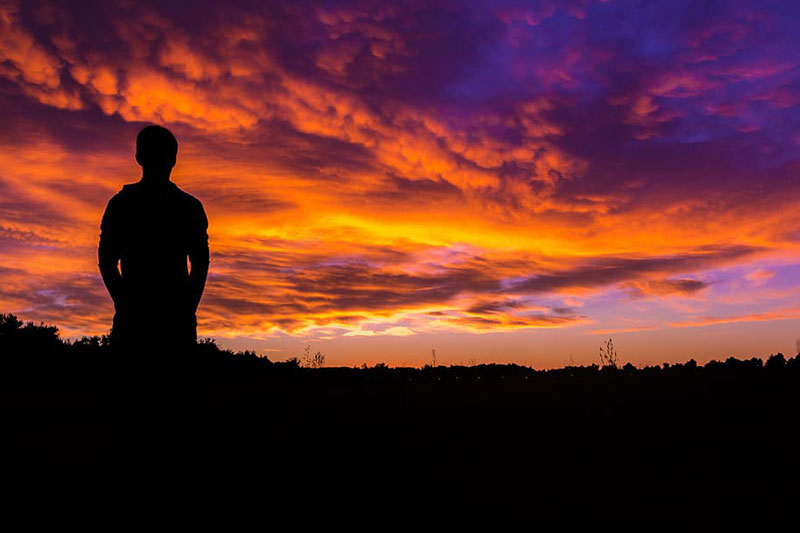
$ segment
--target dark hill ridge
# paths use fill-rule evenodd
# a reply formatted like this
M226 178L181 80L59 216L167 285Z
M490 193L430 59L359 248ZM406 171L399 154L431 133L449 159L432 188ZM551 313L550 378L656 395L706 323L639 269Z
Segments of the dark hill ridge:
M0 315L0 387L10 451L4 456L2 497L9 511L1 518L14 530L27 523L32 530L101 523L118 530L169 511L175 520L232 524L247 520L289 530L304 527L388 529L512 524L520 516L541 525L553 520L566 528L586 522L623 519L611 510L621 507L646 512L649 524L659 516L699 513L715 520L773 508L761 521L793 506L793 493L782 487L797 480L795 427L798 420L800 360L779 355L758 359L640 368L571 367L544 371L514 365L420 368L302 368L296 362L276 363L249 353L234 354L205 341L190 358L174 354L148 354L131 361L114 357L103 338L62 343L53 327L22 323L9 315ZM127 442L151 441L139 448L119 446L119 421ZM178 458L164 451L172 439L181 444Z

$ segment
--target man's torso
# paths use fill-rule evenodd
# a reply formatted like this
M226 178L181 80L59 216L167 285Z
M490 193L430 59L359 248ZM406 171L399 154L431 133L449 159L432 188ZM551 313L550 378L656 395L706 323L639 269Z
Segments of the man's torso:
M173 317L188 321L187 315L195 316L191 302L187 258L190 248L205 236L204 215L201 204L192 196L182 191L172 182L152 187L139 183L125 185L110 203L103 224L103 233L119 253L122 282L122 299L117 305L118 320L151 320L160 323Z

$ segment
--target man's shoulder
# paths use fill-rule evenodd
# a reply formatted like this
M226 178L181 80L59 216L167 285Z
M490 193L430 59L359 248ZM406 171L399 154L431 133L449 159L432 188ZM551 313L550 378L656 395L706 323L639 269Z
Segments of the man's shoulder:
M115 206L124 203L132 197L136 192L138 183L131 183L129 184L123 185L123 187L110 198L109 202L109 206Z
M175 195L183 202L192 207L202 209L202 202L191 194L178 187L179 186L170 180L171 187Z

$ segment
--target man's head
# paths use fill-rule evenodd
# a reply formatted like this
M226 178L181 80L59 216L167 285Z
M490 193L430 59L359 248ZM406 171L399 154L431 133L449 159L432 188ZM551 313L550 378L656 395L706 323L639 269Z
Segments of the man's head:
M152 125L142 129L137 136L136 141L136 161L144 168L156 170L171 170L175 164L178 148L177 140L169 130L160 126Z

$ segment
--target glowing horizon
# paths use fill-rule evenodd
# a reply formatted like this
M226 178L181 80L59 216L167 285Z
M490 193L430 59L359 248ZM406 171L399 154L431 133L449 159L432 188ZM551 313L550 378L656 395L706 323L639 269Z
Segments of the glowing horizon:
M192 10L140 2L98 3L0 2L0 107L6 120L0 139L0 312L58 325L67 337L107 333L113 309L97 270L99 220L110 196L140 175L132 155L135 135L147 122L172 129L181 144L172 180L204 203L210 222L211 270L198 315L200 336L213 336L224 347L253 349L279 359L299 354L306 343L326 353L331 365L383 362L395 365L427 363L433 348L442 363L512 361L543 367L595 362L601 340L612 335L624 360L639 364L794 352L800 333L800 211L795 206L800 190L800 40L795 36L800 9L754 1L714 7L687 1L642 3L579 0L562 2L407 3L401 6L354 2L192 4Z

